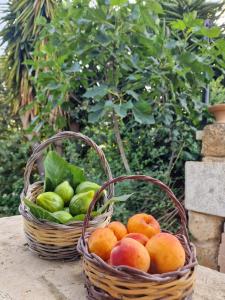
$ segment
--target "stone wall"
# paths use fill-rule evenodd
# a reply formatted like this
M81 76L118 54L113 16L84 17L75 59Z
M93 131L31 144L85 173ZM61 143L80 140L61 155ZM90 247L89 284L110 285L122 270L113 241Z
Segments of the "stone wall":
M194 243L196 247L198 260L201 265L225 272L225 235L221 242L221 239L225 218L225 124L216 124L207 125L201 134L198 131L198 139L202 138L202 148L203 162L187 162L185 168L185 206L189 213L189 229Z

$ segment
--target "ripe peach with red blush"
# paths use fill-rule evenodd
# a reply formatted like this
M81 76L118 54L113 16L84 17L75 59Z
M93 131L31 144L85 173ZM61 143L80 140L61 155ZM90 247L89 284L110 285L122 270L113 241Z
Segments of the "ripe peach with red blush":
M149 270L150 264L150 257L146 248L139 242L131 238L123 238L122 240L118 242L114 248L112 249L110 257L110 264L113 266L128 266L146 272Z

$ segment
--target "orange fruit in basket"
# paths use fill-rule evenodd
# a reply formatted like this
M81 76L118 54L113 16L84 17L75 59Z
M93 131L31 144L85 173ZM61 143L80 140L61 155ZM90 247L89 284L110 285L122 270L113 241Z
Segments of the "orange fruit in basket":
M184 266L185 262L185 252L183 247L178 238L171 234L167 233L160 233L151 238L146 244L146 248L151 258L151 263L150 272L153 273L160 273L158 274L175 271Z
M117 238L118 241L122 239L127 233L127 229L126 229L125 225L118 221L114 221L110 223L107 227L112 230Z
M150 264L150 257L147 250L142 244L135 240L131 238L125 238L118 242L116 246L112 249L110 257L110 264L113 266L127 266L135 268L142 271L146 272L149 270Z
M130 238L134 239L139 242L143 245L145 246L149 239L144 235L140 233L130 233L126 235L125 238Z
M116 244L117 243L117 239L113 232L113 231L108 228L98 228L91 234L88 240L88 246L90 253L94 253L106 261L109 259L111 251Z
M160 231L160 226L156 219L152 216L148 214L144 213L139 213L141 214L136 214L130 218L129 218L128 222L127 227L129 233L141 233L145 235L149 238L159 233Z

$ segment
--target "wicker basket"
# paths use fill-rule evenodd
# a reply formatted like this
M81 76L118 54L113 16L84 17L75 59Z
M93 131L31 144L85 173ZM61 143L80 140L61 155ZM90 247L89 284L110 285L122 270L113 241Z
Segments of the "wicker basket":
M43 258L51 260L73 260L79 257L79 254L76 249L78 239L80 238L82 231L83 221L75 221L69 225L59 224L43 220L39 220L31 214L24 204L23 200L24 198L29 199L35 202L37 195L43 192L43 182L37 182L33 184L30 184L30 177L35 161L41 156L43 152L49 145L65 138L81 140L94 149L100 158L101 164L109 180L112 179L112 176L110 168L103 152L100 147L95 144L91 139L79 133L64 131L66 132L61 132L50 138L37 147L28 161L25 169L24 180L25 180L24 189L21 195L21 203L19 209L20 212L23 217L25 236L30 250ZM90 231L97 227L105 227L110 221L112 213L112 207L111 205L104 214L98 216L91 220L88 227L88 231ZM111 197L114 193L114 188L111 184L108 189L108 197Z
M85 280L85 284L87 292L87 299L94 300L111 300L115 299L126 300L132 299L141 300L159 300L192 299L193 288L195 277L196 256L194 246L190 243L186 226L186 217L184 208L176 198L172 191L164 184L160 181L151 177L142 175L122 176L106 182L95 196L90 206L84 222L83 232L78 244L78 250L83 256L83 265ZM100 192L112 183L120 182L125 180L140 180L152 183L160 187L172 200L178 211L181 222L179 231L176 235L182 244L185 250L186 256L185 266L174 272L159 274L150 274L128 267L123 266L119 267L112 267L96 255L89 252L87 244L87 239L90 233L85 230L88 228L90 214L99 196Z

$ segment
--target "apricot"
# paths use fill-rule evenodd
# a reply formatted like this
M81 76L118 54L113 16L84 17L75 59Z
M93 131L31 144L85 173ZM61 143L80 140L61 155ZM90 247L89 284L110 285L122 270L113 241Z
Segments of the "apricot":
M122 239L127 233L127 229L126 229L125 225L120 222L116 221L114 221L110 223L107 227L112 230L117 238L118 241Z
M99 228L94 231L91 234L88 240L88 245L90 253L94 253L100 257L105 261L109 259L111 251L116 244L117 243L117 239L113 232L113 231L108 228Z
M146 213L142 213L132 216L128 221L127 228L129 233L141 233L145 235L149 238L159 233L160 231L160 226L156 219L151 215L145 214Z
M175 271L180 268L184 266L185 262L185 252L183 247L180 242L176 237L171 234L167 233L159 233L151 238L146 244L146 248L151 258L151 262L150 273L163 273Z
M113 266L128 266L146 272L149 270L150 264L150 257L146 248L139 242L131 238L123 238L122 240L117 243L117 244L112 250L110 257L110 264Z
M143 234L139 233L130 233L126 235L125 238L130 238L134 239L139 242L143 245L145 246L149 239Z

